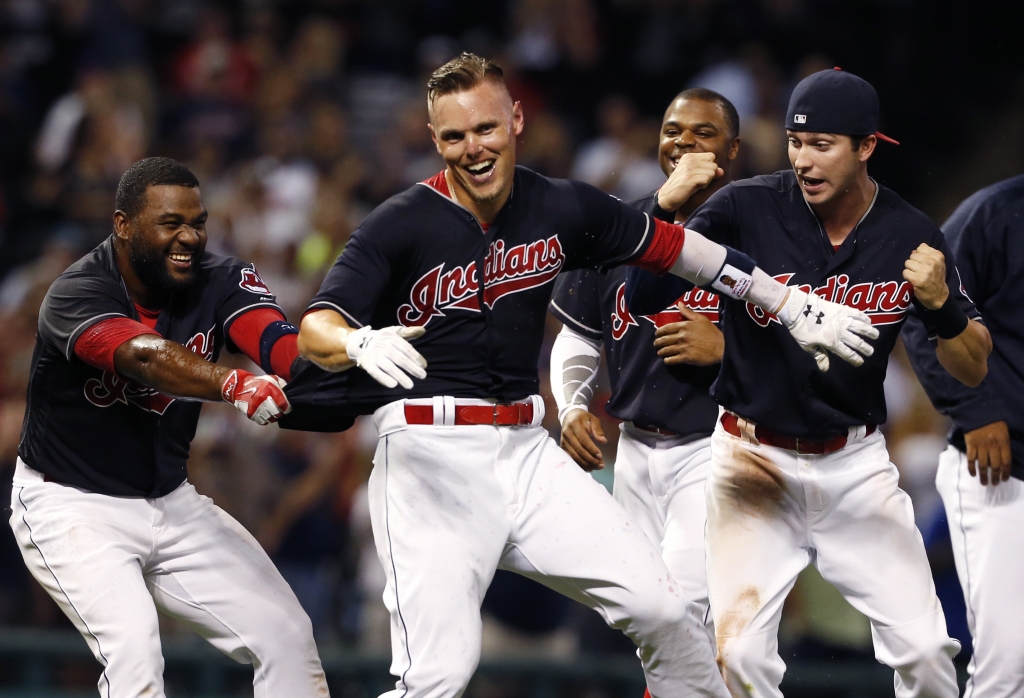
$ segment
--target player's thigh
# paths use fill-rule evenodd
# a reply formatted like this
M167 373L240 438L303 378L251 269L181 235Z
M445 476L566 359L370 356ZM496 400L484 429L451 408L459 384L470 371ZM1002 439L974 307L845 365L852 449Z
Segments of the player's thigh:
M150 548L147 537L152 517L145 500L113 498L82 492L52 482L35 486L15 486L12 490L12 527L28 569L80 631L96 657L117 679L116 693L127 685L137 687L160 684L163 662L161 654L156 609L144 582L140 560Z
M634 437L623 425L617 447L614 467L613 496L633 519L645 534L656 546L660 546L663 533L664 518L658 501L653 491L649 467L649 457L653 449L640 438Z
M662 556L674 578L683 585L689 598L699 599L706 605L707 585L705 549L706 507L705 488L710 468L711 457L709 444L702 441L703 447L694 448L689 444L661 451L656 454L655 469L671 471L672 475L665 492L661 498L666 517L662 542Z
M813 543L817 551L817 566L823 577L837 587L857 609L869 617L876 626L893 627L903 625L940 611L922 538L915 524L910 497L898 487L899 473L889 460L883 437L878 432L828 457L829 461L820 465L818 483L824 494L825 507L811 524Z
M668 595L681 599L656 546L641 532L639 527L604 487L583 471L540 429L537 434L520 434L516 451L528 454L518 476L514 532L501 566L529 576L560 592L599 611L609 624L615 625L632 616L655 616Z
M710 469L705 489L707 518L706 551L709 596L718 638L762 632L776 628L779 623L782 605L798 575L807 565L810 559L803 533L804 516L795 459L785 451L747 442L720 429L712 436Z

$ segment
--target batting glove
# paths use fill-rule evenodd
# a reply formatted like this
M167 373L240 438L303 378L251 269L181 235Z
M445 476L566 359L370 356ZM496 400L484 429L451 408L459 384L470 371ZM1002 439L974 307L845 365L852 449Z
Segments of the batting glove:
M406 389L412 389L413 383L409 376L420 379L426 378L427 361L406 341L422 336L425 331L423 327L412 327L390 326L376 331L369 326L365 326L348 334L346 345L347 356L378 382L391 389L399 385Z
M834 353L854 366L862 365L865 357L873 355L873 347L861 338L876 339L879 335L878 330L872 326L870 318L865 313L846 306L828 301L815 294L809 294L791 287L786 301L776 315L803 350L811 354L822 372L829 371L829 359L826 350Z
M275 422L282 416L290 412L292 408L282 389L287 383L276 375L255 375L245 370L237 369L229 373L221 388L222 398L237 409L249 419L261 425L265 425Z

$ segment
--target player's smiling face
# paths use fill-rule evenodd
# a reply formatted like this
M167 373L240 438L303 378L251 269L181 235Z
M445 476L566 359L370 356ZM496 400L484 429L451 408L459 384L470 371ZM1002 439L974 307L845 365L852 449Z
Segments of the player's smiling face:
M718 103L693 99L676 99L667 109L664 117L659 148L659 163L666 176L673 172L683 154L690 153L710 152L715 154L715 160L722 169L728 170L729 163L737 157L740 140L731 134L724 111Z
M115 229L123 225L132 268L141 282L154 291L172 291L185 288L192 283L207 242L206 229L207 212L203 205L199 189L174 185L151 185L146 190L144 207L134 219L130 220L121 213L121 219L115 213Z
M477 214L488 221L506 201L511 190L515 164L515 139L523 130L523 112L518 102L513 103L505 86L500 83L485 81L468 90L437 96L430 110L430 126L433 139L447 166L449 176L462 203L467 204L466 196L473 202Z
M866 163L873 151L876 141L873 136L868 136L858 149L854 149L852 136L839 134L806 132L787 130L789 158L805 198L811 205L823 205L834 201L855 188L859 177L866 174Z

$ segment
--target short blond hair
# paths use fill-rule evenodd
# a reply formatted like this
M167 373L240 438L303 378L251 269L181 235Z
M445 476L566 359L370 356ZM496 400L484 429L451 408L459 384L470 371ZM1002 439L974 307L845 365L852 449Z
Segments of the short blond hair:
M427 89L428 108L432 107L436 98L445 95L469 90L486 81L505 86L502 67L494 61L468 52L462 54L436 69L428 80Z

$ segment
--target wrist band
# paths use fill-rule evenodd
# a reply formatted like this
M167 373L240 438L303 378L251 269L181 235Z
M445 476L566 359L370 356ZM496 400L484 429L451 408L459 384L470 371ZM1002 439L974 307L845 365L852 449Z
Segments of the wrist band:
M752 286L752 274L755 268L753 260L746 255L730 247L725 246L726 254L724 262L721 268L709 284L702 286L702 288L716 291L721 294L738 300L743 299Z
M653 209L651 213L652 217L668 223L675 223L675 211L668 211L662 208L658 202L657 192L654 197Z
M969 324L969 320L963 310L950 293L944 304L938 310L925 310L925 318L934 328L938 337L944 339L952 339L961 334Z

